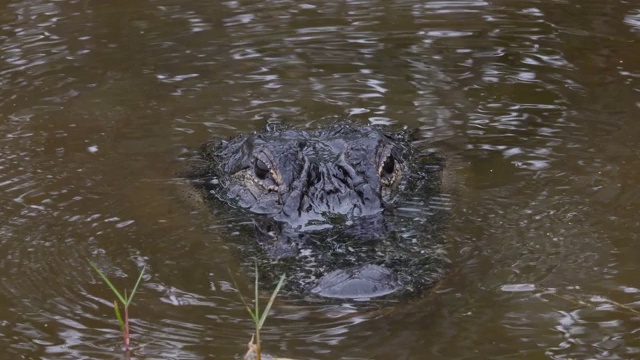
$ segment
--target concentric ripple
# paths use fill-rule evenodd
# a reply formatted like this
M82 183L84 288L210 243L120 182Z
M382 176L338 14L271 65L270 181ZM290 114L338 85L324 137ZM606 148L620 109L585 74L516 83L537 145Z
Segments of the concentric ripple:
M207 141L263 129L268 122L303 128L344 121L408 129L418 147L440 150L447 159L444 192L429 199L410 193L394 212L405 220L407 233L428 232L433 213L448 212L443 235L452 264L451 273L424 297L391 304L378 302L321 302L314 298L282 297L276 303L262 333L267 353L299 359L546 358L633 358L638 356L640 192L637 185L640 166L638 109L640 85L640 8L632 1L569 0L552 2L517 0L414 1L351 0L338 2L273 0L117 2L14 0L0 6L0 347L12 358L110 358L121 356L122 341L112 310L113 295L86 262L91 258L121 289L130 287L144 267L144 282L131 308L133 357L189 359L242 357L253 328L239 295L253 295L253 274L237 245L250 235L250 218L225 208L205 209L178 176L194 149Z

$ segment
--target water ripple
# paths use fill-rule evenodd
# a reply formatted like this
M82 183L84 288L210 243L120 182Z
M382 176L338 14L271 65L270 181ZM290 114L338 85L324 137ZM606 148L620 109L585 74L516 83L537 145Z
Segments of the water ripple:
M402 203L396 214L406 221L406 233L412 235L440 210L451 214L444 235L453 264L452 272L426 297L386 306L375 303L320 303L310 299L279 298L265 327L264 343L270 353L295 358L375 358L386 359L486 357L633 358L639 351L637 258L640 202L637 140L640 75L638 6L629 2L567 1L562 2L365 0L327 1L123 2L118 5L97 2L20 0L8 2L0 13L0 219L0 305L0 346L9 354L29 357L110 358L121 351L121 338L111 311L113 296L85 261L90 257L120 288L129 287L144 266L146 278L132 306L134 357L191 359L242 356L253 328L237 293L251 294L253 281L235 244L248 236L245 217L219 209L205 210L184 199L175 172L202 142L263 128L266 122L282 122L296 127L319 126L349 117L357 123L416 129L417 142L446 151L452 186L427 202L419 196Z

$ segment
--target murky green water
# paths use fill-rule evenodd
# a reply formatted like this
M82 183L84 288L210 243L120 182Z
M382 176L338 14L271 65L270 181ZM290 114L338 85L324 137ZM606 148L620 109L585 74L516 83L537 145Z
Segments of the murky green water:
M238 287L249 293L251 280L231 246L238 237L226 227L241 221L196 208L181 196L176 175L189 151L210 140L262 129L268 121L317 127L348 115L354 123L416 128L428 143L447 152L456 183L451 188L452 210L445 238L455 270L435 290L422 298L385 308L383 312L341 304L330 305L280 299L263 334L266 352L296 359L442 359L457 358L580 359L587 358L628 359L640 356L640 98L640 4L634 1L569 0L559 1L222 1L23 1L5 1L0 7L0 345L5 358L122 358L121 340L110 306L113 295L88 268L85 258L94 259L120 287L132 287L137 272L146 265L147 278L132 308L134 358L231 358L243 355L252 330L227 269L238 275Z

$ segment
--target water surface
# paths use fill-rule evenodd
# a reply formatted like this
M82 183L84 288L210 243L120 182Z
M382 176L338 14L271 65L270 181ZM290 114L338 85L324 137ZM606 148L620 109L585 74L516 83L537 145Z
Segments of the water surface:
M122 342L110 308L113 295L85 263L90 257L121 287L131 287L140 269L146 265L145 282L132 307L134 358L236 358L243 354L252 329L236 290L251 293L251 278L232 244L243 234L243 220L222 211L205 211L184 198L176 174L192 151L204 142L259 130L270 122L315 128L348 117L351 122L417 130L423 145L439 149L449 157L451 213L444 237L454 269L437 288L420 298L381 309L348 303L324 304L282 298L263 332L266 352L297 359L584 358L635 358L640 352L640 239L640 169L640 43L640 6L634 1L413 1L128 1L117 2L22 0L0 5L0 325L0 345L9 358L120 358ZM233 286L229 269L239 284Z

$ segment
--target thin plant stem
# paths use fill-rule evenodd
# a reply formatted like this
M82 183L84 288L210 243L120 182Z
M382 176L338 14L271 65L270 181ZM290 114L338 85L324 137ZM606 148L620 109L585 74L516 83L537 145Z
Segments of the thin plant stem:
M124 338L125 349L128 353L130 350L130 334L129 330L128 311L128 305L124 307L125 318L125 322L124 320L125 325Z

